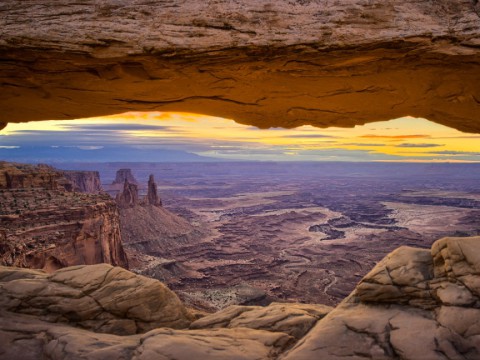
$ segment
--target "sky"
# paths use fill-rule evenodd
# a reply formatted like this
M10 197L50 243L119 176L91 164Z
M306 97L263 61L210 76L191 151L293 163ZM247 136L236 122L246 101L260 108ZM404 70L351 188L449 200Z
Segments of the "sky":
M274 128L263 130L252 126L242 125L228 119L187 113L149 112L149 113L131 112L117 115L66 121L46 121L14 124L10 123L0 134L0 159L31 162L86 161L198 161L210 159L280 161L376 161L441 162L480 162L480 135L468 134L419 118L405 117L388 121L371 123L353 128L333 128L323 129L307 126L291 129Z

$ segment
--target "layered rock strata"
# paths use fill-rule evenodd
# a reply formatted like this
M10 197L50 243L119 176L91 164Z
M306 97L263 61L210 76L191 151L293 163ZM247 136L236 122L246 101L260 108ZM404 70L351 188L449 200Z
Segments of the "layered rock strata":
M128 262L121 241L119 217L115 202L106 194L96 195L66 191L65 188L73 185L62 176L62 172L49 167L6 163L2 163L0 170L5 176L4 186L0 186L0 264L14 266L40 268L50 271L68 266L86 264L107 263L128 268Z
M65 190L65 186L71 186L66 179L62 177L62 173L50 166L42 164L35 165L12 163L0 161L0 189L24 189L41 188L47 190Z
M4 267L0 267L0 302L2 310L28 315L33 315L44 321L68 323L75 326L97 332L123 335L141 333L158 327L181 328L188 327L193 318L174 293L158 281L134 274L118 267L113 267L107 264L99 264L90 266L78 266L62 269L50 274L40 271Z
M62 174L72 185L70 191L74 191L79 192L95 194L102 192L102 189L99 172L97 171L63 171Z
M68 119L111 114L128 111L182 111L220 116L264 128L275 126L292 127L307 124L318 126L351 126L409 115L428 119L464 131L479 132L480 84L480 8L476 0L365 1L361 0L333 1L294 1L282 0L271 2L220 0L213 3L202 1L137 1L133 3L110 0L99 2L91 0L64 3L6 0L0 4L2 32L0 39L1 123L48 119Z
M242 306L234 305L216 313L204 317L192 323L190 329L238 328L246 328L279 332L283 332L288 334L298 340L302 338L311 328L316 322L324 317L333 309L329 306L312 304L272 303L266 307L254 306Z

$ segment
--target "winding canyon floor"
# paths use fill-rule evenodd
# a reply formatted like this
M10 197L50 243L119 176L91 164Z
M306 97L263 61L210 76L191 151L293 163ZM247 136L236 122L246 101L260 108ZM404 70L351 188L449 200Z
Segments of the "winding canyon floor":
M129 167L142 183L153 172L159 183L159 192L166 208L183 216L210 234L197 242L175 247L161 254L153 254L147 259L150 265L145 273L164 281L190 304L208 310L220 309L234 303L265 304L271 301L291 301L335 305L351 292L359 280L386 254L401 245L429 248L433 241L444 236L470 236L480 234L480 165L471 164L275 163L238 163L85 164L76 166L100 171L103 181L110 184L118 167Z

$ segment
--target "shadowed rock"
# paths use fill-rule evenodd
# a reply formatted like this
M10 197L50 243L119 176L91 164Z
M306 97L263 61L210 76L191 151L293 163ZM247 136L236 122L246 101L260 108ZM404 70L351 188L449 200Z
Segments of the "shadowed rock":
M470 238L446 238L439 240L433 244L431 251L406 247L401 247L390 254L377 265L359 284L353 293L311 330L304 340L281 359L301 360L322 358L335 360L340 359L478 359L480 355L480 329L477 325L480 321L480 257L480 236Z
M137 181L133 175L131 169L125 168L117 170L115 180L111 183L114 184L124 184L126 180L127 181L132 184L134 184L138 185Z
M158 206L162 206L162 203L159 196L158 197L157 189L157 185L155 181L154 176L152 173L149 177L148 184L148 189L146 201L149 205Z
M63 171L63 175L71 184L71 191L75 191L79 192L97 194L101 192L102 190L99 172L97 171Z
M118 194L116 198L117 205L121 208L129 208L134 207L139 204L138 185L131 183L125 178L124 183L123 191Z

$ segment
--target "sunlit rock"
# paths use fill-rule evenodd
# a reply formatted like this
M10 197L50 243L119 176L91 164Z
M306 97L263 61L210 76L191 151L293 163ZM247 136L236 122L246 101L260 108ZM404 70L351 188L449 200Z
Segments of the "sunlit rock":
M133 3L113 1L91 1L60 4L54 1L41 3L7 0L0 5L3 22L0 40L0 79L3 85L0 94L0 123L48 119L69 119L120 113L131 110L146 111L181 111L220 116L265 128L275 126L292 127L309 124L321 127L338 126L346 127L408 115L425 118L464 131L479 132L480 84L480 9L474 0L406 1L280 1L270 2L221 0L213 4L199 0L175 2L174 7L167 1L137 1Z

